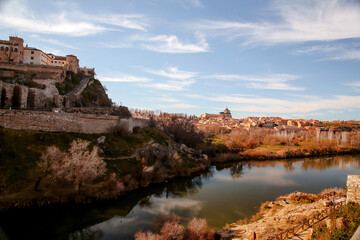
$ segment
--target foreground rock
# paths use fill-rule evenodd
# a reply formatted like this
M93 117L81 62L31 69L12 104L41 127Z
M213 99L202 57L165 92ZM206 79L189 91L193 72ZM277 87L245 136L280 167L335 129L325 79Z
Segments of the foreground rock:
M262 204L258 213L252 217L249 221L245 220L240 220L236 223L233 223L226 226L223 231L219 231L218 234L224 239L232 239L236 240L241 239L253 239L254 233L256 234L257 239L268 239L298 224L299 224L317 214L328 207L334 199L336 202L345 201L345 195L343 190L336 189L332 191L337 195L328 200L323 200L323 196L327 191L317 195L305 193L296 192L283 196L281 196L272 202L266 202Z

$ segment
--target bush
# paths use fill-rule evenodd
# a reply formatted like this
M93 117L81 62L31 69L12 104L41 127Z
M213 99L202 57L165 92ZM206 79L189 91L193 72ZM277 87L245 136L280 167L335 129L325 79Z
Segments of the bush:
M140 231L136 232L134 236L135 240L181 240L185 239L196 240L214 240L215 232L211 229L209 229L206 220L203 218L194 218L189 222L187 232L184 227L179 224L180 218L174 214L170 216L164 216L158 223L162 225L160 232L160 234L155 234L151 232L146 232Z
M215 232L213 230L209 229L207 223L206 219L202 218L194 218L188 223L188 227L189 239L192 240L210 240L214 239Z
M139 231L140 232L136 232L134 236L135 240L162 240L161 236L157 234L154 234L148 231L149 232L145 232Z
M94 146L91 152L88 149L90 142L78 138L77 140L72 142L70 147L67 153L62 152L56 147L52 146L47 148L46 152L43 153L39 162L38 163L38 167L45 175L49 175L53 182L57 180L64 180L75 185L75 189L79 191L81 187L101 176L103 176L106 170L106 163L98 156L98 147Z

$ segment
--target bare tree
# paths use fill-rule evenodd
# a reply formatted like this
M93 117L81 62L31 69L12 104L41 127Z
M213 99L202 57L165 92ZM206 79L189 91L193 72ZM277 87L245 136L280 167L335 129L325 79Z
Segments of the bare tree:
M93 147L92 151L89 151L88 149L90 142L80 139L76 139L78 140L72 142L70 149L68 150L68 154L65 158L63 163L64 173L64 178L69 181L74 183L77 191L86 183L96 179L97 178L104 175L106 170L106 163L99 157L98 152L98 147L96 146Z
M66 152L62 152L55 146L48 147L46 151L42 155L37 165L40 171L45 175L50 177L52 183L56 183L57 180L65 180L74 184L77 191L81 190L81 187L101 176L103 176L106 170L106 163L98 156L98 147L94 146L91 152L89 149L90 142L81 139L77 139L71 143L70 149ZM34 188L35 191L41 180L42 179L40 177Z

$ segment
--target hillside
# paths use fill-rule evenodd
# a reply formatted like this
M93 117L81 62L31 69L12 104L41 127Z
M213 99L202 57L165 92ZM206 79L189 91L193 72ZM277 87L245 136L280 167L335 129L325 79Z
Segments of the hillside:
M154 128L136 129L131 135L122 128L114 129L113 133L101 134L81 134L60 132L56 133L33 131L15 130L0 128L0 208L27 206L56 202L73 201L82 202L97 199L108 199L141 186L146 186L153 182L162 182L169 178L177 176L185 176L208 167L210 163L205 156L194 150L173 142L167 134ZM98 149L99 155L106 165L106 171L103 177L99 177L94 182L84 185L81 192L76 191L72 183L64 180L54 182L52 176L41 172L39 168L39 162L44 153L52 146L56 147L65 154L76 139L81 139L90 143L90 150Z

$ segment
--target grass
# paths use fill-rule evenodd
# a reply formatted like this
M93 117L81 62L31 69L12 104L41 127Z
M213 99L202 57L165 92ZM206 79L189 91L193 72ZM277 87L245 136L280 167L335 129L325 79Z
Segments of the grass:
M322 240L329 239L331 240L340 239L344 240L351 239L353 235L357 229L360 224L360 204L350 203L339 208L332 212L330 216L330 220L331 226L327 226L325 222L321 222L321 223L314 227L314 230L312 235L312 239ZM335 223L337 221L339 222L340 218L343 224L340 225Z
M112 103L110 99L108 97L100 81L95 79L93 83L85 88L81 95L81 102L82 106L98 106L111 107Z
M84 74L81 72L79 72L76 74L72 72L67 72L67 76L63 82L55 84L58 90L60 95L65 95L76 88L84 78Z

